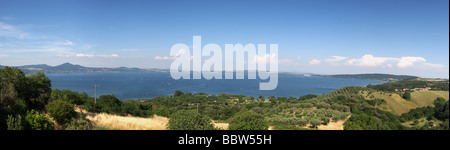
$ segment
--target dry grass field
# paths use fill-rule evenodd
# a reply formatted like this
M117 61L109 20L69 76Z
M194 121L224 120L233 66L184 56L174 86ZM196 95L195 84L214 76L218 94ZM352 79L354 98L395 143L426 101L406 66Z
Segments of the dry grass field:
M320 125L316 128L319 130L344 130L344 125L345 121L351 117L351 115L350 115L344 120L340 120L336 122L330 121L331 122L326 125Z
M429 106L434 106L433 104L434 100L438 97L442 97L446 99L447 101L449 98L449 92L447 91L420 91L412 92L411 95L411 100L409 101L404 99L399 95L395 93L383 92L372 92L369 96L367 91L362 91L361 94L367 98L365 99L372 99L369 97L373 96L374 99L379 98L384 99L387 103L386 105L378 106L377 107L383 110L385 110L393 113L399 115L408 112L412 109L420 107Z
M229 126L229 123L218 123L213 120L214 121L212 121L215 127L218 128L225 130L227 130Z
M379 106L380 109L388 111L398 115L402 115L401 114L411 111L409 110L414 108L421 107L415 103L411 101L408 101L404 99L399 95L395 93L381 92L372 92L369 96L367 91L363 91L362 94L362 95L366 97L366 99L370 99L371 96L373 96L373 98L384 99L387 103L387 105L381 106Z
M449 91L417 91L411 93L411 100L417 104L421 106L434 106L433 104L434 100L438 97L441 97L447 100L449 99Z
M168 122L168 118L157 116L156 115L150 118L146 118L127 116L122 116L112 115L104 113L100 113L100 114L87 115L87 119L91 120L94 125L94 126L98 126L105 127L112 130L166 130L165 126Z
M168 118L155 115L152 117L148 118L128 116L122 116L114 115L103 113L91 113L77 107L74 109L78 112L82 112L86 114L88 119L92 122L94 126L112 130L166 130L166 125L169 120ZM228 123L217 123L213 122L216 128L220 128L224 130L228 130Z

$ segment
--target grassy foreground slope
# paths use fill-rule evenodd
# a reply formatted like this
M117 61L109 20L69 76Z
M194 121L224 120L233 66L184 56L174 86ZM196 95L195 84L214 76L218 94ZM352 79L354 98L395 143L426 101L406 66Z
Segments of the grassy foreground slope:
M449 100L449 91L417 91L412 93L411 94L411 100L415 103L422 107L425 106L434 106L433 102L437 97L441 97L447 100Z
M375 107L398 115L409 112L412 109L427 106L432 106L434 107L433 103L436 99L437 97L441 97L447 100L449 100L449 91L420 91L412 92L411 95L411 100L407 100L403 98L398 94L397 93L385 92L369 90L363 90L360 92L362 96L369 100L382 99L386 100L386 104L378 105Z
M395 114L400 115L407 112L411 109L419 107L417 104L411 101L408 101L404 99L399 95L395 93L376 92L362 91L361 90L361 95L365 97L369 100L382 99L386 100L386 104L383 104L375 106L375 107Z

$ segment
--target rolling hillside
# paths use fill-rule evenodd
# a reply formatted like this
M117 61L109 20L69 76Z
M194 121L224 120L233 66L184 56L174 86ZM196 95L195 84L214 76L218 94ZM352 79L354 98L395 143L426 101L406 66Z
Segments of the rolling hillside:
M412 109L420 107L429 106L434 106L433 104L434 100L438 97L442 97L446 99L447 100L449 100L449 91L420 91L412 92L411 95L411 100L409 101L404 99L399 95L395 93L385 92L374 91L370 92L370 91L365 90L360 92L360 94L365 97L365 98L370 100L379 99L384 99L387 103L380 106L376 106L377 108L391 112L398 115L408 112Z

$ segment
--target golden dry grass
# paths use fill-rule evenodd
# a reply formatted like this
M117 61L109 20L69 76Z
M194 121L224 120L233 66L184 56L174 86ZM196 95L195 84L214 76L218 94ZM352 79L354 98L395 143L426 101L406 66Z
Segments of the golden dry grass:
M386 101L387 105L383 106L381 106L382 109L393 113L399 115L410 111L410 109L413 109L421 106L412 101L408 101L404 99L399 95L395 93L381 92L372 92L368 97L368 92L366 91L361 91L362 95L366 97L366 99L370 99L370 96L374 96L374 98L378 98L383 99Z
M344 124L346 120L340 120L336 122L332 122L332 121L326 125L320 125L316 128L319 130L344 130Z
M429 106L433 106L433 104L434 100L438 97L442 97L446 99L447 101L449 98L449 92L447 91L416 91L411 93L411 100L409 101L404 99L399 95L395 93L383 92L372 92L369 96L367 91L361 91L361 95L365 96L367 100L368 99L372 99L369 97L372 96L375 98L379 98L384 99L387 103L387 105L377 106L377 108L394 113L395 114L400 115L404 113L408 112L412 109L420 107Z
M166 125L169 119L168 118L155 115L152 117L148 118L128 116L122 116L114 115L103 113L91 113L79 107L75 106L75 111L78 112L82 112L86 114L86 118L90 120L93 124L95 126L99 126L107 128L113 130L166 130Z
M411 100L416 103L420 106L434 106L433 103L436 99L437 97L441 97L447 100L449 99L449 91L417 91L411 93Z
M92 121L95 126L100 126L105 127L112 130L167 130L166 128L166 124L167 124L169 120L168 118L155 115L154 116L150 118L146 118L129 116L122 116L112 115L104 113L99 113L101 114L96 114L92 116L88 115L86 118ZM214 123L215 128L220 128L224 130L227 130L229 125L228 123Z
M344 120L340 120L336 122L332 121L332 118L331 121L326 125L320 125L316 128L319 130L344 130L344 123L352 116L350 115Z
M224 130L228 130L229 124L230 123L216 123L214 120L212 121L215 127L215 128L219 128Z
M168 118L157 116L156 115L150 118L135 117L129 116L122 116L112 115L104 113L100 113L100 114L89 115L85 118L91 120L95 127L96 126L100 126L105 127L109 129L116 130L166 130L166 125L168 121Z
M322 125L317 126L316 130L344 130L344 123L352 116L350 115L344 120L340 120L335 122L331 119L329 123L326 125L320 124ZM301 126L301 128L308 129L313 129L313 126L310 124L305 125L307 126ZM269 129L270 131L270 126Z
M91 113L78 107L74 107L77 112L82 112L88 115L85 117L92 122L94 126L98 126L107 128L113 130L167 130L166 125L170 119L168 118L155 115L150 118L137 117L129 116L122 116L114 115L103 113ZM216 123L213 121L215 127L220 128L227 131L229 124L227 123Z

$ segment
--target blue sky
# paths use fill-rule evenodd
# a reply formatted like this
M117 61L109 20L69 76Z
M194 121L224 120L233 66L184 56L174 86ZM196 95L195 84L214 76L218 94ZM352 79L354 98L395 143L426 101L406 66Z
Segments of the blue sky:
M279 44L279 71L288 71L330 74L355 73L382 73L415 75L429 77L449 78L449 0L333 0L329 1L319 0L265 1L261 0L233 1L173 1L167 0L151 1L61 0L43 1L1 0L0 5L0 64L13 66L33 64L42 64L57 65L67 62L94 67L114 67L169 68L172 59L160 59L168 56L172 45L179 43L192 44L192 35L202 35L202 44L215 43L219 45L240 43L275 44Z

